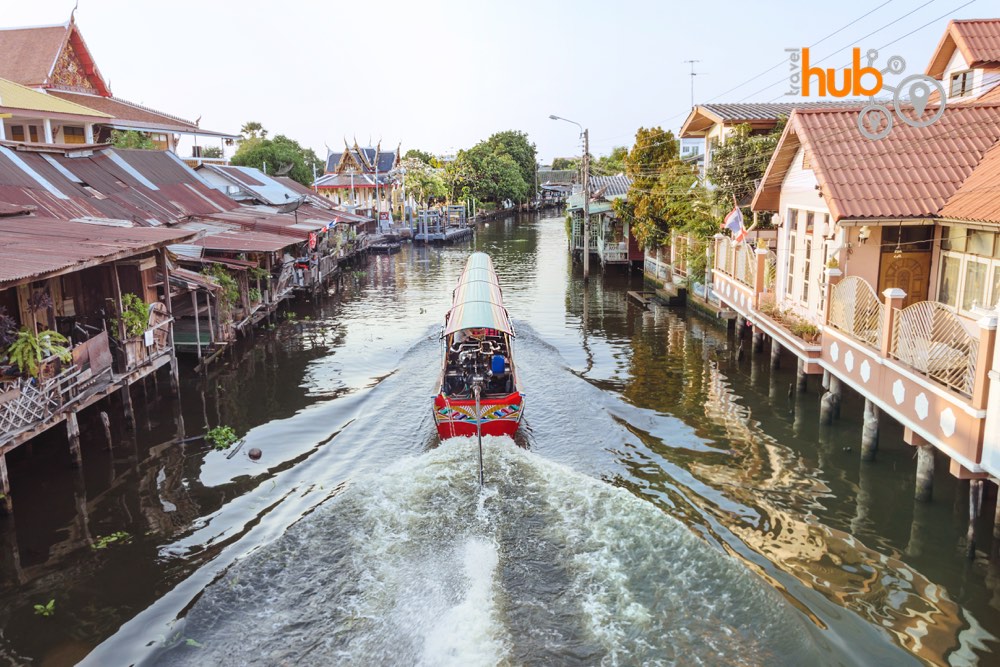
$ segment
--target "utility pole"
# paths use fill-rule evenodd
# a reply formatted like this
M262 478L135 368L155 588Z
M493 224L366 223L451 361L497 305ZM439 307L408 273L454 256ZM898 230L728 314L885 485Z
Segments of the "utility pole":
M691 107L694 108L694 77L701 73L694 71L694 64L700 62L700 60L686 60L682 62L690 64L690 75Z
M584 128L583 133L584 144L583 167L583 267L583 276L585 285L589 280L589 259L590 255L589 242L589 202L590 198L589 175L590 167L589 144L589 130Z

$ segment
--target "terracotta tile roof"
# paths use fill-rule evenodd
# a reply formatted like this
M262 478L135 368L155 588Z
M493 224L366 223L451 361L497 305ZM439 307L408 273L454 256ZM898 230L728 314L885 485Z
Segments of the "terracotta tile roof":
M28 28L0 29L0 77L14 81L23 85L34 87L42 86L47 82L50 72L66 41L69 27L68 24Z
M1000 19L951 20L933 54L925 74L941 79L955 49L959 50L969 67L978 67L991 63L1000 63Z
M934 217L940 214L945 204L967 180L987 152L1000 141L1000 104L980 104L949 107L939 120L927 127L917 128L898 122L887 137L873 142L859 133L857 126L857 109L831 110L795 110L753 201L754 210L777 210L783 180L800 145L807 151L822 193L834 219Z
M144 123L148 124L152 128L168 130L173 129L182 129L186 131L199 130L193 122L117 98L94 95L57 90L50 90L49 94L55 97L75 103L103 113L114 119Z
M959 220L1000 223L1000 142L998 142L986 154L972 173L951 197L940 212L940 217Z

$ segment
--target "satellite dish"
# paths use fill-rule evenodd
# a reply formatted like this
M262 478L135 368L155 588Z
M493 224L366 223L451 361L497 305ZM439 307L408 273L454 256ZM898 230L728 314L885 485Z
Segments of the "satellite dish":
M305 201L305 197L304 196L295 200L282 205L277 207L278 213L291 213L296 211Z
M288 163L282 165L274 174L275 177L287 176L294 167L294 163Z

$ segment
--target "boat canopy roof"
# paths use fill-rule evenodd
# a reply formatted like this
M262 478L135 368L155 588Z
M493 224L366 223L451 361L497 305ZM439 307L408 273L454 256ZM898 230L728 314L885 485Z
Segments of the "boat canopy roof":
M454 291L452 307L448 315L444 334L449 335L461 330L478 328L495 329L514 336L514 331L503 303L501 289L490 258L486 253L476 252L471 255Z

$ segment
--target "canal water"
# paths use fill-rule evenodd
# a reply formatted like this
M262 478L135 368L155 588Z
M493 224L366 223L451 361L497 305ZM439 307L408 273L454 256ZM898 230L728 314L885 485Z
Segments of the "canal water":
M83 415L84 467L73 471L62 432L49 434L10 459L15 516L1 519L0 662L11 664L164 665L620 665L659 664L749 665L996 664L1000 626L1000 571L984 554L964 560L965 487L940 472L932 504L912 502L915 462L898 429L884 425L877 463L859 462L861 403L846 395L840 420L828 429L818 426L818 380L795 396L793 361L772 373L764 355L738 357L734 338L716 323L684 310L638 306L626 293L642 286L641 273L597 270L587 291L568 258L563 218L524 216L484 224L469 243L445 248L405 247L399 255L373 258L346 277L338 294L290 306L288 314L203 378L186 372L178 399L151 384L136 390L138 428L132 436L115 420L115 446L107 447L97 413ZM527 396L525 422L516 439L488 438L485 443L485 489L478 488L476 450L466 441L438 442L430 412L441 351L438 335L452 287L473 247L492 254L518 334L516 357ZM192 438L219 424L231 425L246 441L232 457ZM53 599L51 615L35 611Z

